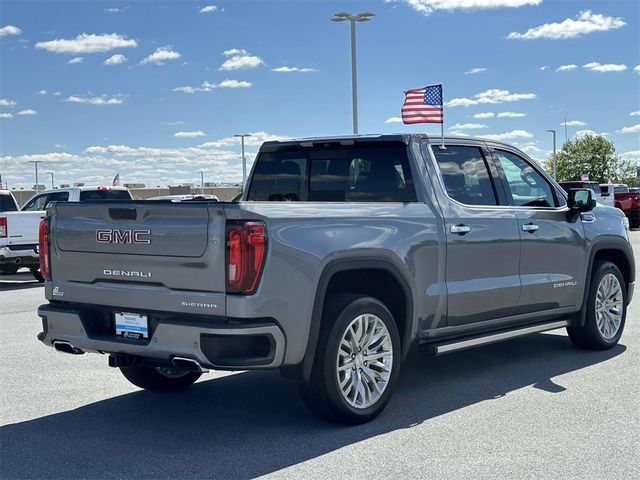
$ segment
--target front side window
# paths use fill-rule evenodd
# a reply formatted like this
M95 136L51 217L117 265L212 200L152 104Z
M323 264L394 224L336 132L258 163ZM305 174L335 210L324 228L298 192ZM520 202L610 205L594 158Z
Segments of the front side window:
M447 146L445 150L435 146L431 147L437 162L448 194L452 199L467 205L497 205L496 196L483 153L479 147L467 146Z
M416 196L405 145L369 144L350 147L341 146L318 148L302 148L295 146L275 152L263 152L258 156L247 198L256 201L304 201L327 202L416 202Z
M542 175L535 170L528 162L514 154L506 151L499 150L495 150L498 162L504 172L508 186L508 190L512 198L513 206L538 207L555 207L556 203L551 186Z
M37 196L32 199L24 206L23 211L38 211L45 210L46 205L47 201L47 194L43 194Z

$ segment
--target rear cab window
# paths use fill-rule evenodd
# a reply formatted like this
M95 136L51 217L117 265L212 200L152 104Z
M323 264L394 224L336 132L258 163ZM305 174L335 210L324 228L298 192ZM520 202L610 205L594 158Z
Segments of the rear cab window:
M257 159L247 197L248 201L299 201L322 202L413 202L417 200L406 147L403 143L383 142L379 143L373 142L351 146L338 145L334 146L304 147L297 145L287 146L275 152L261 152Z
M0 213L5 212L16 211L17 209L16 204L11 195L0 195Z
M81 191L79 199L80 201L97 200L131 200L131 194L126 190L114 190L104 188L106 189L94 190L87 190Z

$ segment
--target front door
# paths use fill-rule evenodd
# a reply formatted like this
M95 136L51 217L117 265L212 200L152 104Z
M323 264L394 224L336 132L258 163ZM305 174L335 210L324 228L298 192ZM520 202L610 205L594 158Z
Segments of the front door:
M447 323L452 326L502 318L512 315L520 294L520 281L518 273L520 256L520 239L516 215L511 207L504 205L489 170L487 159L488 152L481 145L447 145L446 149L441 149L436 144L431 147L441 175L443 189L436 189L441 197L440 204L445 219L446 251L446 285L448 297L447 312Z
M579 217L573 221L568 221L566 203L553 186L538 169L534 163L514 152L497 148L492 150L493 156L503 179L508 196L517 216L521 241L520 274L522 293L515 313L521 314L576 306L584 289L583 281L587 262L582 221Z

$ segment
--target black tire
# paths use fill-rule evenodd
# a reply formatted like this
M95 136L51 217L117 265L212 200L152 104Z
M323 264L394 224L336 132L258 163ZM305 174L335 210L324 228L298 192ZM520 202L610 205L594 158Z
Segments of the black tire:
M133 366L131 367L119 367L125 378L135 385L141 388L156 391L166 392L183 390L191 386L201 375L199 372L185 371L179 375L173 376L165 375L158 369L154 367Z
M0 274L5 275L11 275L16 274L19 269L19 266L15 264L5 264L7 265L0 266Z
M38 282L43 283L45 282L45 280L41 273L39 268L31 268L30 271L33 276Z
M300 379L299 386L301 395L305 403L312 412L322 419L333 422L354 425L366 423L380 414L390 400L400 370L401 354L401 342L396 323L391 313L383 303L374 298L356 295L329 296L323 317L315 360L309 380ZM392 356L391 371L383 392L376 401L366 408L357 408L349 404L341 392L337 376L337 359L341 340L351 322L359 316L367 313L375 315L384 323L390 338L392 347Z
M586 306L586 316L584 325L567 327L568 334L574 345L582 349L595 350L602 350L609 349L617 344L623 332L626 319L627 307L627 287L623 277L618 267L610 262L606 261L596 263L593 268ZM596 298L598 289L601 281L607 274L612 274L617 278L622 291L622 318L618 329L615 335L610 338L606 338L599 329L597 324L596 307Z

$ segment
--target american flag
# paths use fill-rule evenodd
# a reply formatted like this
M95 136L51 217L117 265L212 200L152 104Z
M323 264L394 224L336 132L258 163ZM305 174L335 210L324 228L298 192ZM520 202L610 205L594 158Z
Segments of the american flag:
M405 92L405 100L402 109L402 119L404 124L427 123L443 123L443 111L442 84L429 86L419 89L409 90Z

